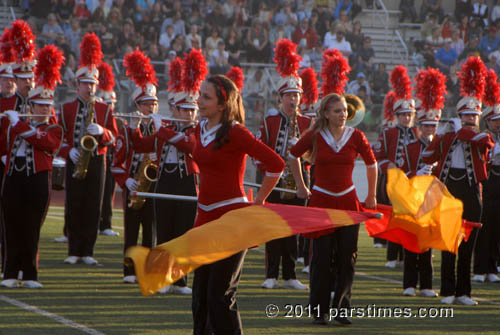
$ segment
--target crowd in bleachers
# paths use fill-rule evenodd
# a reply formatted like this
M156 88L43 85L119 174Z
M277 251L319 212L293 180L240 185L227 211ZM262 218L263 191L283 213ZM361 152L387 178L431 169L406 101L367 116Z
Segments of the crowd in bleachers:
M280 38L289 38L298 44L298 50L302 58L301 67L314 67L319 74L323 50L336 47L348 58L352 68L348 92L363 96L366 104L380 104L389 88L388 75L385 64L376 64L370 36L364 35L362 25L356 18L363 8L375 8L379 1L369 0L169 0L22 0L20 3L33 27L40 43L54 43L63 49L68 60L64 72L65 83L70 85L76 69L80 42L84 32L93 31L101 38L103 52L107 61L123 58L125 54L138 47L151 58L159 75L161 89L165 88L168 81L168 67L171 60L193 48L202 48L212 73L225 73L231 65L239 65L243 62L263 64L272 63L274 43ZM449 106L453 106L458 94L457 70L461 61L471 54L479 54L490 67L500 70L500 37L496 36L500 24L500 0L493 5L484 0L456 0L455 13L446 13L440 0L424 0L418 12L413 1L400 0L401 22L421 22L421 40L414 42L412 60L419 67L435 66L448 75ZM244 91L244 96L270 99L272 95L268 78L260 71L252 71L248 74L252 82ZM253 106L260 106L257 100Z

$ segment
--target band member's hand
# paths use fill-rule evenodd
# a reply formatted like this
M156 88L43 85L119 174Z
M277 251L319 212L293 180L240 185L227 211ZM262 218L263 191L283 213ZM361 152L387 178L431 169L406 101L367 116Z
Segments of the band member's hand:
M139 184L136 180L132 178L128 178L125 183L126 186L128 190L132 192L137 190Z
M6 164L7 156L8 155L3 155L2 157L1 155L1 160L4 165Z
M98 124L94 123L92 123L88 125L87 129L88 133L94 136L98 136L103 134L104 132L104 131L103 127Z
M365 207L368 209L376 209L377 207L377 203L376 196L367 196L365 200Z
M153 152L154 153L150 153L149 156L150 160L155 161L157 161L157 154Z
M69 156L71 160L74 164L78 164L77 163L80 157L80 153L79 153L78 149L74 148L72 148L69 153Z
M162 119L161 115L157 114L151 114L151 117L153 121L155 128L156 132L157 131L161 128L162 124Z
M136 112L131 113L131 116L136 116L138 117L132 117L130 118L129 127L130 128L134 130L138 128L140 125L142 120L139 116L141 116L141 112L140 114L137 110Z
M297 197L301 199L306 199L310 198L311 194L310 190L306 187L304 188L298 188L297 193Z
M388 165L388 167L386 168L390 169L397 168L397 167L393 162L389 162Z
M457 118L454 118L450 121L452 121L454 131L457 132L462 128L462 124L461 120Z
M13 127L14 126L20 121L19 120L19 116L17 111L11 110L9 110L4 113L9 119Z
M416 175L418 176L427 175L431 175L432 173L432 165L428 165L428 164L422 168L417 171Z

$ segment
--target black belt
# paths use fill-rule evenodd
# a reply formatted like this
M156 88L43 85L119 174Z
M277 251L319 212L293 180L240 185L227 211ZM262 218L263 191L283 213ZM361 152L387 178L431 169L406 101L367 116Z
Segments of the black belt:
M496 174L500 174L500 166L496 165L492 165L494 166L491 166L491 171L492 171Z
M462 179L467 176L467 171L466 169L454 168L450 168L449 171L449 175L448 175L452 180L457 181Z
M16 156L14 162L14 171L16 171L20 172L25 170L27 165L25 156Z

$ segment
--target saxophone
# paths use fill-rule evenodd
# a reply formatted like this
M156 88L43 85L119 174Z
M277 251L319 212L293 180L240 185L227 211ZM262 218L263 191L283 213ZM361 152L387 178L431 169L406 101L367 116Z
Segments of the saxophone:
M158 180L158 166L151 158L150 154L144 154L140 164L137 169L134 175L134 179L138 182L137 192L147 192L150 188L152 184ZM128 207L137 210L141 209L146 202L146 198L137 196L132 194L129 199Z
M80 156L78 161L74 168L73 177L79 180L83 180L86 176L88 171L88 167L92 154L97 147L98 143L94 136L90 135L88 132L83 136L81 137L80 142L79 152ZM88 104L88 114L84 125L84 129L87 129L89 125L93 122L95 111L95 100L92 96Z
M296 183L289 165L288 160L290 149L296 143L298 139L297 134L297 123L296 104L292 104L292 107L294 107L294 113L290 122L288 133L287 132L285 157L284 158L287 163L286 164L283 172L283 176L280 180L280 187L292 190L296 190ZM294 193L280 192L280 198L284 200L290 200L295 198Z

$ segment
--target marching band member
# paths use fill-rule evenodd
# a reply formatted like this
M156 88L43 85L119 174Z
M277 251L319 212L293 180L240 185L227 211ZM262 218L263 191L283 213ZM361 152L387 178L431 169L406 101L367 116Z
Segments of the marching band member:
M332 57L325 57L322 69L323 84L322 91L324 96L319 107L317 120L312 129L306 132L290 150L289 162L298 187L298 197L303 198L311 197L310 206L326 208L357 210L361 209L352 180L355 159L360 155L363 159L367 167L368 192L366 203L367 208L376 208L376 185L377 171L376 160L369 143L362 131L346 126L346 121L353 118L357 110L364 108L363 104L358 97L346 96L350 103L349 112L346 97L342 95L350 68L347 61L340 53ZM311 264L311 279L310 306L319 306L319 317L315 317L314 324L326 324L325 315L329 312L330 291L335 291L332 307L337 309L344 308L350 309L351 303L351 292L354 275L354 267L357 255L359 224L332 230L321 231L313 234L313 254ZM315 184L311 193L305 183L301 172L299 158L308 152L309 160L315 165ZM351 324L349 318L339 315L334 319L341 324ZM355 100L357 107L351 104ZM335 276L335 283L331 282Z
M288 39L279 40L275 49L275 60L281 78L277 85L282 107L279 112L266 115L260 127L258 138L278 153L282 158L286 158L290 149L296 142L299 136L311 126L311 119L300 114L298 109L302 93L301 80L297 72L301 56L295 53L296 45ZM295 264L297 257L297 235L266 242L266 279L260 286L272 290L278 288L279 266L281 260L282 266L283 288L306 290L306 286L296 279ZM300 199L293 195L273 191L269 197L267 202L305 206L305 199ZM279 184L285 188L295 190L293 175L287 166ZM260 169L260 164L256 166Z
M481 102L484 92L487 70L479 57L469 57L462 66L459 75L461 83L461 93L464 97L457 103L457 113L460 118L452 130L440 136L436 136L423 153L423 163L431 165L439 161L437 168L433 172L447 187L450 193L463 202L463 218L470 221L479 222L481 215L481 199L479 183L486 179L486 159L489 151L493 146L493 142L489 134L478 132L479 117L481 113ZM467 241L462 241L458 250L458 259L457 272L455 276L455 265L456 255L447 251L442 251L441 278L441 303L448 304L456 303L466 305L477 305L476 301L471 298L471 284L470 269L473 250L477 234L477 229L473 229Z
M253 203L262 204L278 181L284 167L284 163L280 156L250 133L244 125L244 109L241 96L235 84L224 75L216 75L210 77L202 84L198 101L198 106L202 120L195 130L195 143L192 155L200 170L200 181L198 203L198 210L195 228L218 218L228 211L250 205L244 193L243 180L247 154L261 162L265 172L262 184ZM205 334L211 331L216 334L242 334L242 326L236 300L236 294L246 250L227 258L208 265L202 266L195 270L193 285L193 304L194 334Z
M124 251L129 247L137 244L139 232L142 225L142 245L151 248L156 241L154 221L153 199L143 199L139 202L131 199L130 192L136 191L139 186L140 178L146 178L144 169L150 164L155 169L156 156L151 158L149 153L155 151L153 149L141 154L132 139L134 131L146 136L152 135L157 129L152 121L140 123L141 118L131 118L129 126L121 126L117 141L112 168L113 176L124 192L123 200L124 218ZM156 87L157 81L155 71L148 58L138 49L124 56L124 65L131 80L138 86L132 94L139 115L149 116L158 113L158 99L156 95ZM123 283L137 283L133 264L126 263L124 267ZM147 189L141 190L147 192L152 191L154 187L152 182Z
M202 63L196 61L201 55L200 51L193 48L184 61L177 57L171 64L170 73L171 80L172 102L170 108L175 118L187 121L175 121L163 126L160 118L153 118L157 132L154 136L144 137L138 131L133 134L134 144L138 152L154 152L158 158L158 179L155 189L156 193L196 196L197 192L196 178L198 173L198 168L191 157L192 145L182 139L193 133L197 108L196 101L199 92L189 90L193 87L199 87L207 72ZM183 234L193 227L196 214L196 203L177 200L165 200L155 199L154 204L155 215L157 222L157 244L165 243ZM191 295L192 291L187 285L187 275L174 283L161 289L158 293L173 293L187 295ZM185 73L184 77L175 77L180 73ZM189 73L197 73L193 76L185 76ZM182 67L182 71L177 71L179 66Z
M88 265L94 265L98 263L93 257L94 247L97 237L105 179L105 163L107 147L113 144L117 135L117 125L110 106L95 100L94 96L98 79L98 72L97 67L102 58L99 38L94 33L89 33L84 36L80 48L80 67L76 74L78 84L79 94L75 100L64 104L61 109L58 122L63 127L65 134L60 156L66 159L66 181L65 217L67 221L68 235L68 257L63 261L68 264L75 264L80 261Z
M419 134L418 129L412 126L415 114L415 103L411 96L411 81L407 74L407 70L404 66L398 65L392 72L390 78L394 93L394 104L392 108L397 120L397 126L384 129L380 135L378 141L374 147L374 152L378 162L381 176L378 189L382 191L379 197L385 205L390 203L386 194L385 187L387 180L387 168L397 168L404 169L408 165L407 145L418 140ZM403 257L403 251L401 245L388 241L387 246L387 262L385 266L394 269Z
M112 230L112 212L115 189L115 181L111 170L111 166L113 161L114 145L108 149L106 160L106 171L104 192L99 227L99 234L107 236L119 236L118 232ZM115 106L117 99L116 94L113 89L115 84L113 72L111 66L104 62L103 62L98 66L99 78L98 91L96 95L101 98L103 103L109 105L112 110L115 111Z
M425 165L422 161L422 154L429 145L436 133L437 128L441 115L441 109L444 105L444 97L446 93L446 76L436 69L430 68L426 70L420 70L416 78L416 95L418 99L416 104L418 124L421 135L419 139L415 142L408 144L407 149L409 166L405 168L408 178L418 175L428 175L432 174L433 165ZM403 296L416 296L416 291L417 283L420 282L420 295L424 297L436 297L437 293L432 290L432 277L433 273L432 264L432 249L419 254L404 249Z
M19 287L18 273L22 271L22 287L29 288L41 288L42 284L38 280L38 246L41 226L45 218L50 198L52 161L54 156L62 144L63 131L61 126L49 122L52 112L55 86L60 79L59 71L64 61L63 53L51 44L38 51L38 64L36 70L37 87L30 92L28 99L32 111L36 116L31 117L31 121L21 121L17 111L5 111L10 123L7 129L2 130L0 142L0 154L7 154L7 158L2 193L2 201L6 246L4 279L0 285L9 288Z
M484 100L486 107L483 112L482 116L487 128L486 132L489 133L495 143L494 148L490 153L490 164L488 164L488 175L487 179L483 181L483 213L482 217L483 227L479 230L476 244L474 250L474 271L473 281L482 282L486 280L490 282L499 282L500 280L497 275L498 272L496 264L498 256L498 251L500 239L500 226L498 222L500 191L500 148L499 141L500 119L500 85L497 81L497 76L493 69L489 69L485 91Z

